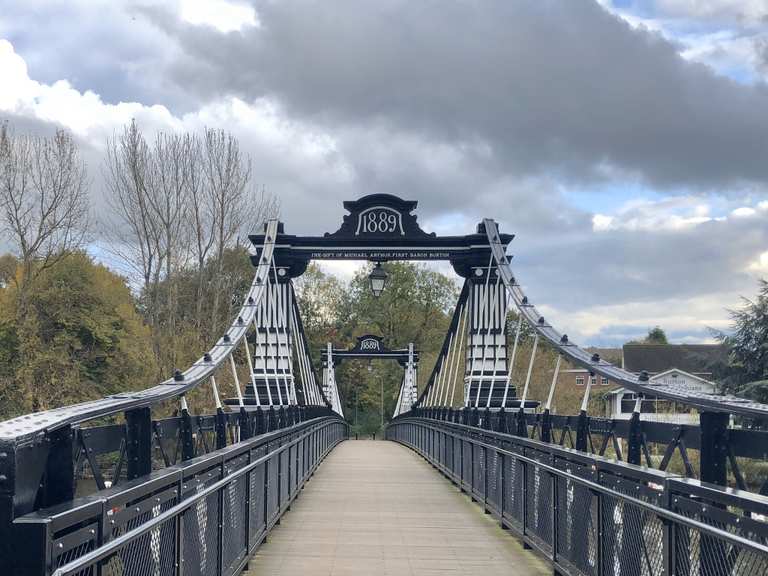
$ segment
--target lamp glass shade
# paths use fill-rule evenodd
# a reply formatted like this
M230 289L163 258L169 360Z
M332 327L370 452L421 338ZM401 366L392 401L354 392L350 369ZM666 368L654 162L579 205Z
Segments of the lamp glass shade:
M375 297L379 297L385 288L386 286L388 276L385 270L381 267L381 263L377 263L376 266L369 275L369 279L372 293Z

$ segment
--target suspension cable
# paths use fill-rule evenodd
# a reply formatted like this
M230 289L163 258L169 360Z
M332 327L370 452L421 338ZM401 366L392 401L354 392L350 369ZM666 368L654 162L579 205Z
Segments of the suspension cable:
M300 348L300 339L297 328L297 324L295 320L295 310L292 308L290 316L291 328L295 335L294 341L296 345L295 348L296 358L299 368L299 373L302 381L304 401L308 406L311 403L310 392L308 388L307 379L304 368L304 365L301 357Z
M550 387L548 396L545 407L545 410L549 410L552 402L559 374L561 364L562 356L561 354L558 354L554 372Z
M217 409L221 409L222 405L218 389L214 375L211 375L210 380L212 387L215 403Z
M305 393L311 397L314 405L319 405L320 403L318 394L315 388L317 385L314 379L314 375L308 362L306 350L302 336L298 329L298 321L294 309L293 320L298 343L299 355L299 362L304 365L304 371L306 378L305 386L306 388Z
M492 396L494 390L498 367L499 353L499 346L496 341L496 337L494 334L494 364L486 406L487 408L490 407ZM500 335L503 335L505 358L505 364L506 362L506 334L504 328L506 325L506 315L509 304L510 295L505 290L504 307L500 316ZM497 280L497 293L494 299L497 300L501 300L501 298L499 282ZM499 280L502 279L497 268L497 272Z
M472 336L472 330L470 325L470 332L469 330L471 344L470 348L471 352L471 361L469 374L470 384L471 384L475 366L475 355L474 344ZM479 326L482 321L486 299L485 297L481 302L477 317L478 325L478 332L480 331ZM490 278L490 268L493 261L493 252L491 254L487 268L486 278L484 284L486 291ZM470 388L472 386L468 386L464 398L464 404L465 406L469 404Z
M278 349L279 345L278 326L279 321L278 317L279 313L277 305L277 293L279 292L279 288L277 284L273 284L274 294L269 300L270 306L270 319L275 325L275 350L273 367L274 365L274 377L278 398L279 405L283 406L283 398L278 375L279 357ZM269 328L267 328L267 342L269 342ZM268 354L271 354L271 343L268 347ZM269 287L268 276L267 278L268 285Z
M256 400L257 406L261 406L260 398L256 388L255 376L252 358L251 356L250 347L247 340L246 336L243 340L248 365L250 373L250 380L253 386L254 393ZM256 333L258 333L258 329L256 327Z
M590 394L592 382L592 378L595 377L593 373L590 372L590 376L587 382L584 395L582 400L581 409L582 412L587 412L588 402Z
M238 398L239 406L244 408L244 401L237 372L236 367L233 356L233 354L230 354L229 359L231 368L233 375L236 392Z
M459 359L463 353L460 347L453 356L453 370L451 373L451 392L450 405L453 406L453 403L456 398L456 382L459 378ZM467 328L467 319L469 315L469 306L466 302L464 305L464 319L463 324L459 316L460 329L459 338L459 346L463 346L464 338L466 336ZM464 360L466 361L466 354Z
M508 395L509 388L514 367L522 324L524 320L522 314L518 314L518 319L512 353L511 356L506 381L502 405L505 406Z
M269 406L273 406L273 401L269 381L267 370L267 341L268 343L266 332L269 329L265 328L265 341L261 352L262 372L262 376L267 393L267 398ZM260 341L259 337L260 331L258 325L255 332L256 350L258 352L260 345ZM256 390L257 395L258 397L258 390ZM262 315L264 311L262 307Z
M442 394L442 387L445 381L446 365L453 340L453 334L450 334L448 348L445 355L442 355L440 359L441 362L440 369L436 376L436 382L434 382L427 400L427 405L429 406L438 405Z
M521 404L522 409L527 399L527 395L528 391L533 368L538 345L539 339L538 333L536 333L533 346L528 368L522 399Z
M454 361L454 370L452 373L452 383L450 401L452 406L455 399L455 393L456 383L459 377L458 367L459 359L461 356L461 349L458 349L455 354ZM458 342L460 347L466 335L466 329L468 321L469 311L470 308L469 303L465 302L463 323L461 325L461 330Z
M456 324L456 339L453 345L453 357L449 358L448 382L445 388L445 397L443 400L443 406L453 406L453 400L456 389L456 382L454 379L455 371L458 364L458 359L461 354L461 344L464 337L463 326L462 322L466 319L467 302L459 309L459 318ZM450 394L447 390L451 390Z
M464 310L464 306L458 309L458 320L454 332L451 336L447 358L446 379L445 377L443 393L440 398L440 404L443 406L447 406L448 398L448 394L452 381L453 372L452 371L454 359L460 346L460 333L462 317Z

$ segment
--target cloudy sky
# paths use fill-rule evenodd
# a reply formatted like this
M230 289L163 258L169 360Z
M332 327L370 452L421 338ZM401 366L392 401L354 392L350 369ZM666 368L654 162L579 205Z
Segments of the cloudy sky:
M46 131L62 125L77 135L94 178L93 205L100 206L99 164L107 136L134 117L145 130L194 130L207 126L231 129L253 156L257 182L280 197L287 230L292 233L335 231L342 217L341 200L383 191L418 201L422 227L440 234L466 234L486 215L517 236L511 246L517 275L532 299L554 323L584 344L617 345L659 323L676 342L708 339L707 327L727 327L726 307L738 305L739 296L755 294L758 278L768 276L768 0L375 0L143 0L0 0L0 115L21 130Z

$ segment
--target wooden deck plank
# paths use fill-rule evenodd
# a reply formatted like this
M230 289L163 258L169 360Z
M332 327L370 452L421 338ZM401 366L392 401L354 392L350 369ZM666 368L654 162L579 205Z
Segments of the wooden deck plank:
M551 568L523 546L416 454L399 444L383 441L350 441L342 442L329 456L306 486L303 492L251 561L247 576L277 575L282 576L403 575L458 574L490 576L551 574Z

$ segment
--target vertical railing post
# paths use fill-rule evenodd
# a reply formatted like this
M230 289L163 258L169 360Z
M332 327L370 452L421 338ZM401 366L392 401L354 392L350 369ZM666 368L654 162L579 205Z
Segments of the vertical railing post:
M663 528L662 547L662 567L664 576L676 576L677 558L676 525L672 522L665 518L661 520ZM664 503L663 505L667 510L674 511L672 490L668 478L664 483L664 489L663 493Z
M551 493L552 497L552 550L552 560L555 565L558 561L560 527L559 524L560 515L559 500L559 479L557 475L551 473L552 485ZM550 461L550 465L554 467L555 457L551 456Z
M604 497L600 492L594 491L592 493L592 497L597 499L596 503L597 509L597 520L596 535L597 539L596 562L596 572L598 576L601 576L605 574L604 566L605 560L604 524Z
M729 413L702 412L700 416L701 440L700 476L702 481L725 486L727 482L728 432Z
M182 409L180 420L179 440L182 444L181 451L181 456L183 461L189 460L195 457L195 448L192 427L191 417L187 409Z
M730 415L726 413L700 412L701 437L700 466L700 476L702 481L723 486L727 484L728 429ZM726 545L722 540L702 534L700 546L709 552L706 556L699 554L700 570L701 576L722 576L729 573Z
M216 450L227 447L227 423L225 415L222 408L218 407L216 411L215 420Z
M152 469L151 455L152 449L152 432L151 411L149 407L132 409L125 413L126 425L126 444L127 478L131 480L149 474Z

